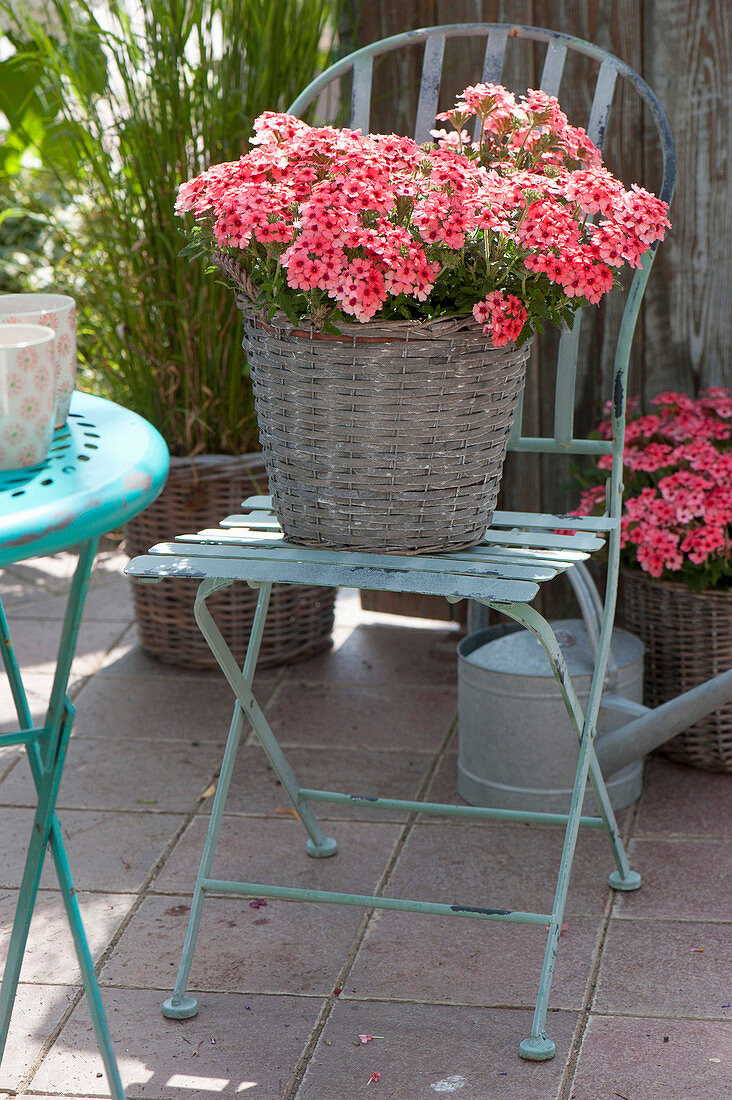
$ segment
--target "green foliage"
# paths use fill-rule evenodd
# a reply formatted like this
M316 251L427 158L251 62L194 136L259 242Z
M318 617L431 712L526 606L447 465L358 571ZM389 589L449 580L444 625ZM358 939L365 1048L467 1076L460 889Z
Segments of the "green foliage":
M43 22L0 0L14 53L0 64L0 109L8 120L0 155L1 260L7 286L23 276L12 264L12 251L39 256L53 239L55 284L78 298L81 315L80 348L102 391L146 417L160 428L173 453L236 453L256 448L256 431L239 318L231 293L200 266L178 257L184 243L173 207L178 184L215 161L236 159L242 152L254 118L264 110L282 110L329 60L324 43L339 0L149 0L140 6L109 0L104 8L86 1L50 0ZM7 241L6 228L26 233L28 241Z

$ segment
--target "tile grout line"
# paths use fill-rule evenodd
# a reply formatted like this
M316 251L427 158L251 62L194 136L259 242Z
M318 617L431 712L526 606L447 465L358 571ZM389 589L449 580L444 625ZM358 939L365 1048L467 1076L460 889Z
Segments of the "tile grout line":
M356 958L371 925L380 915L381 910L367 909L364 913L354 936L349 950L337 977L334 991L327 997L308 1041L298 1061L282 1096L282 1100L295 1100L319 1043L320 1039L339 997L336 989L342 990L352 971ZM409 814L406 821L402 824L390 856L374 890L374 896L381 896L391 877L399 858L419 816L416 811ZM422 801L432 782L445 754L446 749L452 738L457 722L456 715L451 722L440 746L437 750L417 792L415 801Z
M234 996L275 1000L285 998L307 1002L315 1002L333 997L343 1004L414 1005L429 1007L488 1009L528 1014L533 1011L534 1001L520 1004L511 1001L459 1000L440 999L435 997L401 997L382 994L376 995L341 996L322 992L295 992L285 989L234 989L230 987L209 985L200 988L193 984L188 987L192 993L207 996L212 995L224 997ZM675 1012L671 1015L654 1012L631 1010L607 1010L592 1015L616 1019L671 1021L684 1021L700 1023L730 1023L730 1017L722 1015L697 1015ZM159 994L163 998L170 990L170 986L123 984L118 982L104 986L103 990ZM42 986L54 989L64 988L69 982L36 980L18 983L24 987ZM568 1015L581 1011L568 1005L554 1007L550 1012ZM299 904L286 901L282 904ZM0 1100L3 1091L0 1087Z
M449 693L457 696L457 683L453 680L448 680L441 682L418 680L375 680L339 679L312 679L295 678L287 680L287 685L302 689L313 688L355 688L367 690L376 695L385 688L393 688L445 693Z
M289 666L283 669L283 675L267 676L268 681L286 680L285 686L293 686L299 688L324 688L365 689L376 695L386 687L450 694L457 696L457 687L455 681L435 682L412 680L399 681L340 679L285 679ZM152 671L138 672L107 672L102 668L96 674L101 678L111 680L127 678L138 678L158 681L160 675L167 681L189 680L189 676L184 672L178 673L173 671L174 666L164 664L160 674ZM217 668L191 669L190 671L205 678L208 683L224 682L223 676ZM114 620L95 619L94 622L110 622ZM39 620L18 620L22 621L41 621ZM271 667L265 671L273 671ZM133 621L129 626L135 626Z

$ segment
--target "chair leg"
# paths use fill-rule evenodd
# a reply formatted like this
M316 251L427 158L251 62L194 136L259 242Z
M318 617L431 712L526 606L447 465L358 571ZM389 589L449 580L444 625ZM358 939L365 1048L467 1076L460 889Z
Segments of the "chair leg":
M198 1011L197 1000L186 992L206 896L205 881L210 877L224 811L246 714L255 729L278 776L292 798L309 834L307 853L317 856L336 854L336 841L326 837L308 806L298 807L298 784L252 693L252 685L271 593L271 584L261 586L244 665L241 671L205 605L205 600L223 584L209 580L200 584L195 606L195 614L200 628L237 698L220 771L203 852L194 890L190 915L173 994L162 1003L165 1017L180 1019L194 1017Z
M590 761L589 776L598 806L611 842L611 846L617 869L608 876L608 885L617 891L630 892L639 889L642 884L641 874L630 869L625 848L620 837L617 823L597 757L593 750Z
M521 604L505 605L496 605L500 611L532 631L543 647L558 685L569 716L581 743L585 726L590 728L591 749L585 781L590 780L610 844L617 870L609 876L608 884L614 888L628 891L637 889L641 884L640 875L630 870L627 857L605 782L594 748L594 731L602 692L596 692L596 702L592 705L592 693L587 716L583 712L572 683L560 648L549 623L529 605ZM594 679L600 679L597 670ZM604 669L600 672L604 678Z
M532 631L541 643L558 684L567 710L579 738L579 753L558 876L553 907L532 1027L531 1035L520 1043L519 1053L525 1060L540 1061L553 1057L556 1045L547 1037L545 1027L552 979L555 966L571 871L578 834L586 785L589 777L597 795L602 817L618 869L609 879L612 886L614 877L629 884L615 888L631 889L634 873L630 870L594 748L594 725L597 707L591 708L584 716L554 633L546 620L528 605L501 605L500 610Z
M163 1015L175 1019L191 1018L198 1013L198 1005L196 999L187 994L186 990L201 922L205 893L202 881L210 876L224 810L244 723L244 716L241 708L237 702L234 709L211 812L208 829L193 895L188 925L173 993L163 1004Z
M579 757L566 828L547 942L532 1026L531 1035L519 1044L519 1053L525 1060L542 1061L554 1056L555 1044L547 1037L545 1027L552 981L555 967L571 872L576 845L590 761L594 753L589 727L582 732Z
M301 788L264 715L252 693L251 688L272 585L262 584L244 667L241 672L234 657L205 605L205 600L220 586L219 582L204 581L200 586L194 609L198 625L232 689L242 709L247 716L272 766L291 800L308 835L306 850L309 855L318 858L329 857L337 853L337 841L326 836L311 806L299 797Z

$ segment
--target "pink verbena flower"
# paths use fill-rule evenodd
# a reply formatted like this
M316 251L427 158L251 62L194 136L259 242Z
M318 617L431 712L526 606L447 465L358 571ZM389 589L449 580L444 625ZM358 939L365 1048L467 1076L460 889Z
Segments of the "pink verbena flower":
M730 540L728 532L722 525L714 525L706 524L695 528L685 537L681 545L681 549L688 553L689 560L697 564L701 564L707 561L714 553L723 552L728 556L730 552Z
M509 92L501 85L480 83L474 86L467 87L458 97L458 104L464 103L465 107L471 112L490 119L490 125L495 128L503 121L511 118L517 108L517 102L513 94Z
M625 192L622 184L603 166L595 166L571 173L563 192L567 198L576 202L582 210L588 213L600 212L606 215L611 215L615 204Z
M527 319L527 313L520 299L513 295L504 295L497 290L487 295L485 299L474 306L472 312L477 321L484 322L484 332L490 332L492 342L495 347L504 346L510 342L517 340Z
M444 148L454 150L460 152L470 144L471 139L469 133L465 130L458 130L448 131L444 129L432 129L429 134L435 141L439 148Z
M706 585L732 588L732 436L729 413L732 409L732 389L717 387L702 392L697 399L670 391L652 398L653 414L642 415L635 402L632 406L625 439L624 460L625 493L620 536L622 560L656 577L681 575L689 584L701 589ZM583 491L576 514L592 514L602 506L605 488L599 485ZM595 475L599 480L610 463L607 455L595 462ZM598 433L603 438L611 438L611 423L603 420Z
M627 189L603 167L600 154L582 129L571 125L555 97L530 89L519 99L501 85L482 83L466 88L453 109L437 117L454 125L455 133L436 129L437 147L421 147L407 138L310 125L280 112L264 112L255 122L252 149L237 161L214 166L180 186L175 211L194 217L203 243L236 257L259 294L258 304L286 309L293 318L370 319L458 312L491 300L483 324L496 344L526 336L547 318L560 325L585 302L598 303L614 282L613 269L628 263L638 265L646 248L665 233L667 206L639 187ZM721 404L703 409L699 439L718 438ZM587 219L589 212L600 215L597 226ZM473 130L481 136L478 143L469 139Z

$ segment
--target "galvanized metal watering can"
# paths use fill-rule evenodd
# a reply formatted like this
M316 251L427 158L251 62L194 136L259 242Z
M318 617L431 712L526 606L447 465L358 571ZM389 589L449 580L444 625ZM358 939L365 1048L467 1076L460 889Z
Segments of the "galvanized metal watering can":
M459 692L459 730L458 791L471 804L511 809L523 807L560 812L568 808L576 767L577 743L543 649L530 632L508 624L480 629L482 605L470 604L469 633L458 646ZM643 757L732 698L732 669L652 710L642 704L642 667L644 647L639 638L618 628L614 629L595 746L613 806L619 810L641 794ZM568 572L583 618L552 623L581 702L589 693L602 613L601 599L586 567L580 564ZM593 796L588 792L585 812L594 812Z

